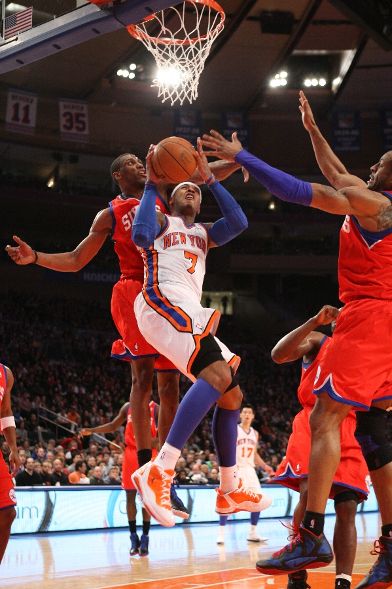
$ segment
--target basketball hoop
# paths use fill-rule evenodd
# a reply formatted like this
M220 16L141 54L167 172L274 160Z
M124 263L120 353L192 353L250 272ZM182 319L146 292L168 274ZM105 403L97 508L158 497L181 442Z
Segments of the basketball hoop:
M169 99L172 105L176 103L182 104L186 99L191 103L198 97L198 87L199 79L214 41L224 28L225 13L221 6L214 0L185 0L182 4L165 9L147 17L141 23L127 26L127 30L133 37L142 42L154 58L158 71L157 77L153 79L152 86L158 88L158 96L164 102Z

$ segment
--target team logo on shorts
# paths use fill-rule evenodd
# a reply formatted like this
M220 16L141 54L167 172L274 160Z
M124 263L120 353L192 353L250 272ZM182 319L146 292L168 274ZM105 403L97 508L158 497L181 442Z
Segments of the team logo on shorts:
M319 379L321 371L321 366L318 366L317 372L315 377L314 384L315 385L316 385Z
M12 487L9 492L9 496L12 502L17 503L16 498L15 490Z

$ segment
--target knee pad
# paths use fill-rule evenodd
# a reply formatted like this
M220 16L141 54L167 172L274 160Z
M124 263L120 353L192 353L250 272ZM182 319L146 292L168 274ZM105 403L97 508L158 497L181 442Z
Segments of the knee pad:
M239 385L239 379L236 373L235 375L234 372L232 368L230 367L231 372L232 376L232 380L230 384L225 391L226 394L228 392L237 386Z
M334 505L335 507L340 504L349 501L354 501L358 504L360 501L359 495L354 491L348 489L343 491L336 494L334 498Z
M205 368L214 362L224 360L219 346L214 337L210 333L207 336L201 339L200 344L200 348L193 362L191 369L191 374L197 378L199 373Z
M392 461L392 445L389 428L390 412L372 406L369 412L357 412L356 416L357 422L355 436L360 446L370 472L381 468Z

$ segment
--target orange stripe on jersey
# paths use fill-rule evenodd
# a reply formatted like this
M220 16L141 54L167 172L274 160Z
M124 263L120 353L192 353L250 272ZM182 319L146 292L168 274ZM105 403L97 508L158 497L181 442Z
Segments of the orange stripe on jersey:
M162 294L159 288L158 281L158 254L156 250L151 249L145 251L144 257L146 270L146 280L143 289L143 295L147 304L174 326L177 331L183 332L192 333L192 321L185 311L179 307L172 304L169 299Z

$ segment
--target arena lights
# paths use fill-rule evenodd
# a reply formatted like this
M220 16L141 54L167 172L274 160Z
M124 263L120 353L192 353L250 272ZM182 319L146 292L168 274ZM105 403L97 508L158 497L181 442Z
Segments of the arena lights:
M283 70L281 72L277 74L271 79L269 83L270 87L274 88L284 86L288 85L287 84L287 79L288 75L287 71Z
M137 69L137 65L134 63L129 64L129 69L125 67L117 70L117 76L132 79L134 79L136 76L135 70Z
M303 85L306 87L315 87L319 86L323 87L327 85L327 80L324 78L322 78L311 77L307 78L303 81Z

